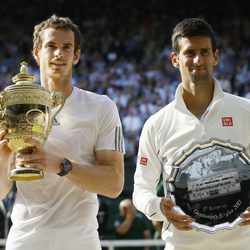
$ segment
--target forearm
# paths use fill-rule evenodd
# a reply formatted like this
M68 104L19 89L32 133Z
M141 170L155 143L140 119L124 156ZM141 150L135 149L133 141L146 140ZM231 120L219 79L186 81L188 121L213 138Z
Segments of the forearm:
M134 185L133 198L133 202L136 208L143 213L151 220L163 221L165 218L161 211L160 206L161 197L157 197L157 195L151 190L152 188L144 186L145 185Z
M114 167L113 165L101 165L97 164L89 166L85 165L81 165L73 162L73 170L67 176L68 179L76 185L82 188L92 192L112 198L116 198L122 190L124 181L123 170L123 162Z
M7 196L10 191L12 187L12 181L9 180L5 181L4 179L3 183L1 179L0 181L1 182L0 189L0 200L2 200Z
M152 239L152 236L150 230L145 230L144 233L144 239ZM144 250L150 250L150 246L146 246L145 245Z
M115 198L119 195L122 190L124 181L124 168L123 153L117 151L107 150L102 150L95 153L96 158L95 162L91 165L83 164L76 162L69 158L72 164L72 170L66 175L61 178L67 178L73 183L79 187L86 190L102 195L107 196L111 198ZM33 144L39 151L35 154L26 154L20 155L17 159L18 165L25 165L31 167L37 168L50 173L58 174L61 170L60 166L63 160L62 156L58 156L46 151L40 143L33 139L29 139L29 142Z
M133 218L130 218L126 217L124 221L118 226L120 227L117 227L116 232L121 235L126 234L129 230L131 227L133 222Z
M11 163L2 163L0 169L0 200L3 200L7 195L10 191L12 187L12 181L8 179L8 175L10 170L12 169L11 167Z
M11 189L12 185L12 180L11 182L8 178L9 173L15 166L15 158L14 153L12 153L10 149L7 144L8 144L8 141L5 139L4 138L7 133L7 131L5 130L0 130L0 200L4 199Z

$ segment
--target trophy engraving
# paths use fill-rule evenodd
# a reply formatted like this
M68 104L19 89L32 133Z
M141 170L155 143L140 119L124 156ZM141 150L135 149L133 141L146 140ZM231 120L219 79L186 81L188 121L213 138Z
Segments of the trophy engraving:
M60 111L64 105L65 99L63 93L59 92L50 92L40 85L36 84L36 79L34 75L29 74L26 61L21 63L20 73L12 78L13 84L5 88L0 94L0 129L8 130L8 134L5 138L9 140L8 144L9 148L17 154L31 153L35 153L36 149L30 144L25 141L26 138L33 138L37 140L41 143L44 143L47 139L52 126L52 120ZM17 181L26 181L37 180L43 178L43 173L41 170L22 166L16 166L9 174L9 179ZM56 112L51 111L55 108L56 108Z
M250 205L250 159L245 150L241 145L233 143L230 141L224 141L213 139L207 142L193 145L187 151L183 152L182 156L174 162L171 174L166 183L167 190L170 198L174 200L177 205L176 212L182 214L188 214L196 220L192 224L193 228L200 231L211 233L221 230L234 228L243 220L239 217Z

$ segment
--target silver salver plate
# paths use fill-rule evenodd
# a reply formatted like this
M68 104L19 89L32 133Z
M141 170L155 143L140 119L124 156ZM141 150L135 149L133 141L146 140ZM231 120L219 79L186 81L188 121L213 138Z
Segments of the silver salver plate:
M168 192L168 196L176 203L175 211L180 214L189 215L196 220L192 224L193 228L198 231L203 231L209 233L214 233L220 230L233 230L242 220L239 216L246 211L250 204L250 158L242 146L231 142L213 139L208 142L193 145L187 150L174 162L171 174L166 183L166 187Z

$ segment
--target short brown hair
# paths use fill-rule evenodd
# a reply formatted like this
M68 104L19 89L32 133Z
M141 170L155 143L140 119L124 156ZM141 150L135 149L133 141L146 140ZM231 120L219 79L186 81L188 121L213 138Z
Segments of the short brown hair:
M49 28L60 29L68 29L73 31L74 35L75 44L74 51L80 50L81 49L82 41L82 36L80 31L77 25L72 22L70 18L66 17L58 17L57 15L53 14L51 17L44 21L38 24L34 27L33 40L33 48L41 48L42 42L42 35L44 31L45 30Z
M173 31L172 38L172 47L173 51L177 54L179 53L179 44L178 42L180 38L186 37L201 36L205 36L210 38L212 46L213 54L217 48L215 33L213 29L210 24L208 24L205 20L197 18L187 18L180 22L176 25Z

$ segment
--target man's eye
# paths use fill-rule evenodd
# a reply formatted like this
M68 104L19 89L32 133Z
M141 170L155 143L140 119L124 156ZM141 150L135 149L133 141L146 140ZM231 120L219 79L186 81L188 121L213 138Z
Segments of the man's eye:
M206 55L204 56L210 55L210 51L208 50L205 50L201 51L202 55Z
M67 45L63 47L65 51L66 50L71 50L72 47L71 46L67 46Z
M185 54L186 56L191 57L195 56L195 52L193 51L187 51Z
M50 49L54 49L55 47L55 45L49 44L47 47Z

